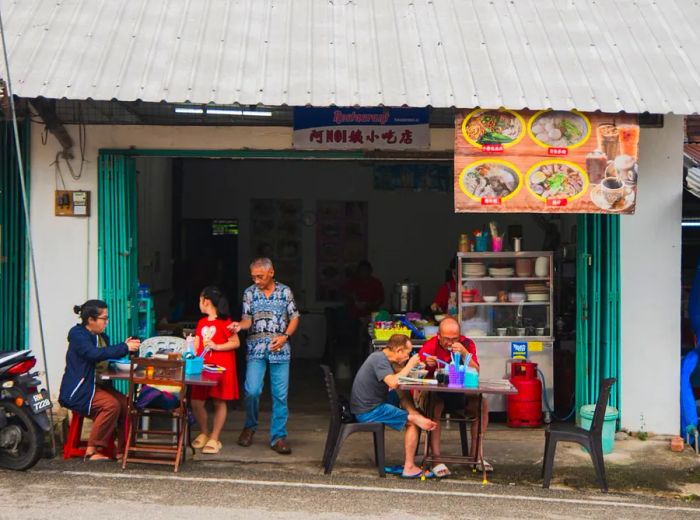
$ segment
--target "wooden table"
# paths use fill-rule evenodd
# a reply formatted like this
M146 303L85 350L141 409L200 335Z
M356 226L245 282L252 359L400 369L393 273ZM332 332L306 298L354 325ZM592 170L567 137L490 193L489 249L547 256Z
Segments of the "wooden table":
M439 461L433 458L431 454L430 441L432 432L428 431L425 439L424 454L421 468L425 471L428 463L436 462L447 462L459 464L482 464L482 482L487 483L486 470L483 454L483 447L484 433L482 429L482 404L484 394L512 395L519 392L512 384L495 383L484 381L476 388L467 388L440 384L436 385L404 384L399 385L398 390L426 392L428 397L425 411L429 418L433 419L436 393L458 393L468 396L472 395L478 397L477 412L478 422L476 452L473 456L441 456Z
M216 386L223 375L223 373L202 372L201 374L191 375L185 375L185 384L188 386ZM111 367L101 375L101 380L107 381L110 380L129 380L129 371L123 371ZM136 370L135 373L143 376L143 370Z
M185 377L186 392L187 406L190 407L190 395L192 386L200 386L211 387L216 386L222 377L224 373L216 373L203 371L201 374L186 374ZM129 371L116 369L110 366L101 376L101 380L107 381L116 380L129 380ZM194 455L195 451L191 442L191 429L187 426L187 443ZM135 370L135 374L143 375L143 370Z

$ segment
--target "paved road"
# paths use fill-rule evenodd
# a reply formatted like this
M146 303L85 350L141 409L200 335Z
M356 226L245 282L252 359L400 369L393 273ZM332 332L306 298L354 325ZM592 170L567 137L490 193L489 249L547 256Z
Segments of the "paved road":
M113 462L93 463L43 461L34 470L24 473L0 472L0 519L71 519L93 518L129 520L166 518L170 520L205 518L326 519L359 518L404 519L408 516L427 518L563 518L571 519L614 518L644 519L700 518L700 508L680 501L625 495L587 494L561 490L546 491L535 487L490 485L455 480L410 482L394 478L368 480L305 474L283 465L262 467L236 464L200 463L190 465L177 475L158 467L136 467L123 472Z

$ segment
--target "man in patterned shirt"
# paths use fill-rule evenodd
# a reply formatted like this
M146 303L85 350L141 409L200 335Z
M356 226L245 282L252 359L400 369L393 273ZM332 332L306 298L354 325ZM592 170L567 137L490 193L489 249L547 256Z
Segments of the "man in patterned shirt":
M270 432L271 449L280 454L290 454L291 450L285 443L287 435L286 425L288 416L287 398L288 392L290 353L289 339L297 329L299 322L299 315L291 288L274 280L273 264L269 258L257 258L250 265L251 278L255 284L244 290L241 321L230 323L229 328L233 333L248 329L247 344L247 366L244 388L246 415L245 426L238 439L238 444L245 447L250 446L258 424L259 403L264 383L265 372L269 365L272 400L272 412Z

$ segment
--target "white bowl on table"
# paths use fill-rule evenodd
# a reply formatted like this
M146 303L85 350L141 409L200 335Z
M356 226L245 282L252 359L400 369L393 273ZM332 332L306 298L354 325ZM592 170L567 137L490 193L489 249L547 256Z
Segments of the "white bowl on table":
M486 295L482 297L484 302L491 303L493 303L497 301L497 296L486 296Z
M113 366L118 370L127 372L130 371L130 367L131 365L130 361L112 361ZM137 366L139 365L135 365L135 369Z

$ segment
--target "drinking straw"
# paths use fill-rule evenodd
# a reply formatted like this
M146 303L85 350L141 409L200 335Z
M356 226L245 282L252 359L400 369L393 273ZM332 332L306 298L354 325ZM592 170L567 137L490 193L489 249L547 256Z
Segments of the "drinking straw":
M434 359L435 359L435 361L445 366L449 366L449 363L442 360L436 357L432 356L429 356Z
M464 365L466 366L464 367L468 367L472 357L472 355L471 353L467 353L466 356Z

